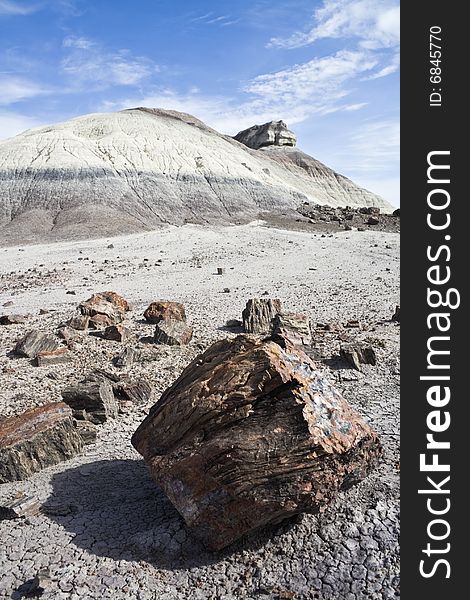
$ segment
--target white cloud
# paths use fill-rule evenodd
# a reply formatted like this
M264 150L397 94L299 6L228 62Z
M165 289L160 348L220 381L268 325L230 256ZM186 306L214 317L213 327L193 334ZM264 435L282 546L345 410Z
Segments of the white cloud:
M389 75L395 72L399 69L400 63L400 56L398 52L397 52L388 63L376 72L364 78L364 80L372 80L384 77Z
M1 91L0 98L0 105L9 105L24 100L38 96L50 93L50 90L44 86L29 80L12 75L4 75L0 74L0 87Z
M297 32L287 38L272 38L269 45L273 47L288 48L296 48L309 45L320 39L331 38L358 38L361 46L370 49L387 48L397 46L399 42L399 6L396 0L324 0L323 5L314 12L314 26L306 32Z
M233 134L256 123L261 123L282 118L291 125L304 121L312 115L324 115L334 112L360 110L366 103L343 103L342 99L350 93L344 86L350 79L367 72L375 67L376 62L361 52L341 51L334 55L311 60L307 63L269 74L261 75L246 83L242 90L245 94L245 99L222 96L208 96L200 93L198 89L193 89L186 93L181 93L168 89L155 89L146 95L128 98L103 105L106 110L143 106L168 108L193 114L221 132Z
M350 170L357 172L365 172L369 175L375 172L383 172L395 166L399 162L400 139L400 126L398 120L390 119L382 121L372 121L361 123L357 130L350 134L349 139L343 148L343 160L347 162Z
M18 134L28 129L45 124L31 117L10 111L0 111L0 140L8 138Z
M37 6L25 4L24 2L18 2L11 0L0 0L0 15L15 15L22 16L30 14L37 10Z
M72 86L79 89L85 84L95 84L102 89L114 85L131 86L138 84L142 81L158 71L158 66L146 57L134 56L129 50L123 49L112 51L108 50L98 43L87 38L70 36L64 39L63 46L71 51L61 62L62 71L67 75L72 77Z

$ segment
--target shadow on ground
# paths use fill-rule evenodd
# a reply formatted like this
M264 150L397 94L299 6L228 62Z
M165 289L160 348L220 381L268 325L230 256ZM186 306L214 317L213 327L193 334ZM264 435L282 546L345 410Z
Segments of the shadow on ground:
M179 514L156 484L152 481L145 463L137 460L109 460L91 463L56 474L52 479L53 492L42 508L49 517L74 535L71 543L95 555L109 557L115 560L145 561L161 569L186 569L196 566L213 564L229 555L244 549L257 549L266 543L269 539L290 529L299 519L294 518L279 525L267 527L218 553L207 551L200 542L191 535Z

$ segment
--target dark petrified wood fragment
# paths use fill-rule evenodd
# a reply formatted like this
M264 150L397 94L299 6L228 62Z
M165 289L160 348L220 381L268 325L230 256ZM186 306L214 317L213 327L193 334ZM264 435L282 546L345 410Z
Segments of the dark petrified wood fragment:
M340 348L340 356L353 368L360 371L361 369L361 364L365 364L376 365L376 357L374 349L368 344L361 342L352 342L350 343L342 344Z
M380 456L381 448L376 434L346 402L335 388L316 371L315 365L303 352L287 342L285 350L273 341L261 341L249 336L240 336L232 340L219 341L193 361L153 407L133 436L132 443L147 462L154 478L195 533L211 549L220 549L252 530L302 512L317 512L341 489L345 489L364 478Z
M155 327L154 340L156 344L164 344L174 346L180 346L189 344L193 335L193 328L187 325L184 321L171 319L166 319L158 322Z
M310 320L308 316L301 313L283 313L275 315L273 322L272 338L283 347L285 346L284 340L287 338L296 345L305 346L310 346L312 342L312 336Z
M25 479L35 472L49 466L73 457L81 451L83 444L80 436L73 425L72 412L66 404L59 402L31 409L16 417L8 418L0 422L0 483Z
M18 341L14 349L14 354L31 358L35 358L40 352L47 351L55 351L59 346L57 338L36 330L31 330L23 338Z
M108 378L93 375L86 378L77 384L64 389L62 393L63 401L73 409L73 416L78 419L84 419L96 424L104 423L107 419L116 417L118 413L118 405L113 393L112 386Z

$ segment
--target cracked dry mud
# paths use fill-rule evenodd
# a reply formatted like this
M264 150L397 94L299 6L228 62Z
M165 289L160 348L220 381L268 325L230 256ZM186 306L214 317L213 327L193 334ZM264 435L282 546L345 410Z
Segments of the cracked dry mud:
M392 233L348 231L324 238L310 233L272 229L254 224L239 227L206 229L190 226L119 238L0 250L0 269L10 284L0 288L0 304L14 301L0 313L31 314L26 323L0 326L1 417L17 414L30 407L60 400L60 391L97 367L117 375L144 376L154 385L154 393L146 405L123 406L123 414L99 427L98 440L76 458L49 468L24 481L0 486L0 504L21 492L37 497L45 505L42 514L0 523L0 598L22 598L26 583L45 567L50 574L42 599L250 599L387 600L398 597L399 374L398 357L399 325L390 319L398 302L398 236ZM351 370L337 358L339 339L332 333L325 342L332 357L319 364L322 371L380 435L385 451L381 464L364 482L342 494L319 516L308 515L256 532L221 552L209 553L189 534L176 510L152 481L146 467L130 443L130 437L156 399L196 354L217 339L237 335L223 327L227 319L239 319L247 299L265 294L281 299L286 310L307 312L314 323L361 321L364 329L344 329L346 335L372 343L378 359L377 366L363 365L361 372ZM78 302L106 289L116 290L132 303L134 309L126 314L124 325L138 335L135 361L130 367L116 368L111 361L122 349L122 344L79 332L80 339L72 345L73 362L35 368L28 359L9 356L16 340L34 327L53 334L60 322L71 316ZM194 338L188 347L165 347L149 343L155 327L141 317L149 302L161 299L177 300L185 305L188 321L194 328ZM39 286L35 270L58 273ZM218 266L225 269L224 275L216 275ZM38 315L41 308L54 311Z

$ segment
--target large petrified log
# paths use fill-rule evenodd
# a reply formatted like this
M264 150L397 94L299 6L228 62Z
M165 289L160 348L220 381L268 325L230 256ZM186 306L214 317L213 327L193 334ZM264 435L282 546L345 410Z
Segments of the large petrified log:
M0 484L17 480L22 480L42 469L73 457L81 451L83 444L80 434L74 427L71 409L65 404L60 402L30 409L18 416L8 418L0 422Z
M301 512L317 512L341 489L345 489L364 478L380 456L381 447L377 436L331 385L315 369L315 364L301 351L287 341L284 349L272 341L262 341L250 336L239 336L233 340L218 341L193 361L153 407L133 436L132 443L149 465L153 477L195 533L210 548L219 550L251 530Z
M272 332L273 320L276 315L281 312L281 303L279 299L272 299L266 298L262 299L254 298L248 301L245 308L242 313L244 331L247 333L260 334L268 334Z

